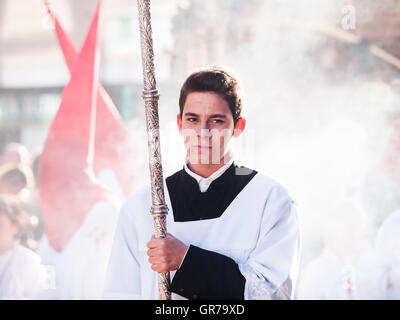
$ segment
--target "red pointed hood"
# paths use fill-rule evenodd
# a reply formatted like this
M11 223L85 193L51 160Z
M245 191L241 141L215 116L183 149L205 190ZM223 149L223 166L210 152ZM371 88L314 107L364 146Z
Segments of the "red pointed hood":
M94 151L93 168L96 175L105 169L110 169L114 172L126 195L128 195L132 192L134 165L134 154L133 145L119 113L103 86L99 83L98 88L96 118L95 145ZM57 37L69 70L72 73L76 64L78 54L72 42L51 10L45 1L49 13L54 23Z
M60 106L51 126L41 157L40 189L39 202L43 212L45 227L50 245L58 251L62 251L72 237L81 225L90 209L96 202L112 198L111 193L96 181L93 169L94 146L96 127L96 105L98 82L99 56L99 48L98 44L99 38L98 23L100 6L98 6L80 54L76 59L76 64L70 80L62 94Z

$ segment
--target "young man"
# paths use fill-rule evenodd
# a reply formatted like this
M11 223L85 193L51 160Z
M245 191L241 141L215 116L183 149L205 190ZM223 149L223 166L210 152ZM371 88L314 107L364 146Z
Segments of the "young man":
M157 272L171 271L171 289L173 299L290 299L293 293L293 283L297 267L297 257L299 234L298 221L293 202L286 190L275 181L253 170L238 166L234 160L230 145L231 140L240 136L246 125L245 119L241 116L242 104L237 81L228 71L215 67L193 73L187 78L182 87L179 100L180 112L177 117L177 123L187 151L187 159L183 169L166 178L164 185L166 203L169 209L167 220L168 236L162 239L155 239L153 235L153 219L149 211L151 204L151 191L149 186L136 192L122 208L109 266L109 275L105 298L158 299Z

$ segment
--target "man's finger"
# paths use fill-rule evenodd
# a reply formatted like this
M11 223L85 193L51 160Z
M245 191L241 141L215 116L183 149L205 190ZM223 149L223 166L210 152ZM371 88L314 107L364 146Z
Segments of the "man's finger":
M164 260L166 260L160 257L156 256L155 257L153 256L154 257L149 257L148 259L149 263L153 265L156 264L164 263Z
M169 271L167 265L162 263L160 264L155 264L151 266L151 268L153 271L160 272L165 272Z
M152 248L147 251L147 255L151 257L158 256L163 256L167 254L166 250L163 248Z
M157 239L153 239L147 243L147 247L150 248L150 249L164 246L165 238L161 238Z

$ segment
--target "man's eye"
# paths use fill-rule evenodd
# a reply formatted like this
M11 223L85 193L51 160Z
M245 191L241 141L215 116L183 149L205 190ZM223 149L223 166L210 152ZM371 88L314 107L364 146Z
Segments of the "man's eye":
M216 119L214 120L213 121L213 122L219 124L224 123L224 121L222 120Z
M198 120L195 118L187 118L187 121L192 122L194 122Z

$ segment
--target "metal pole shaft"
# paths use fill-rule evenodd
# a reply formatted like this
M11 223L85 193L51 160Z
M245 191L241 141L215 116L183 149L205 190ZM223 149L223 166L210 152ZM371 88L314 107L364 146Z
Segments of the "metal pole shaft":
M159 124L158 105L159 93L156 87L152 33L151 25L150 0L137 0L140 32L144 87L142 96L145 104L145 109L148 138L149 162L152 202L151 213L154 219L155 235L156 238L164 238L167 232L166 227L166 217L168 210L165 201L163 183L163 175L161 159L161 154L159 130ZM158 273L158 281L160 300L171 300L171 295L169 291L170 276L168 271L164 273Z

